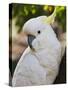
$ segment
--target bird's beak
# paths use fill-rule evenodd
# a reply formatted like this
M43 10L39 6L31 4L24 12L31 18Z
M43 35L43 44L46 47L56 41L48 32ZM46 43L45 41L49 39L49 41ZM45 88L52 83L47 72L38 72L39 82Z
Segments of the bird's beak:
M32 35L28 35L28 44L32 50L33 46L32 48L32 42L36 37Z

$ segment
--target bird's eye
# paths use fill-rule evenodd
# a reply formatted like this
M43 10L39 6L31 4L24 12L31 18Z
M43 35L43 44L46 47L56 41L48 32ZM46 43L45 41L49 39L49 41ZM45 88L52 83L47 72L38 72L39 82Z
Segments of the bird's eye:
M39 29L38 34L40 34L41 33Z

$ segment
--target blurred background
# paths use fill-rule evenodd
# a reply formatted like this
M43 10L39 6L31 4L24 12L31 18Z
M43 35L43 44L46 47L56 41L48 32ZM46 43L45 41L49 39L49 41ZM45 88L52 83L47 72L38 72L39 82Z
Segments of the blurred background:
M22 29L25 22L31 18L32 18L44 15L48 16L52 14L54 10L55 6L47 5L42 5L26 4L22 4L12 3L14 4L10 4L9 7L9 63L10 75L10 79L9 77L10 81L11 81L15 68L20 58L24 51L27 47L28 46L26 42L26 36L24 34ZM66 7L64 6L56 6L57 8L55 21L53 25L52 26L55 31L56 31L58 38L61 42L63 41L65 45L66 41L65 43L66 29ZM65 83L66 81L66 57L65 55L67 54L64 54L60 67L59 74L57 78L54 83Z

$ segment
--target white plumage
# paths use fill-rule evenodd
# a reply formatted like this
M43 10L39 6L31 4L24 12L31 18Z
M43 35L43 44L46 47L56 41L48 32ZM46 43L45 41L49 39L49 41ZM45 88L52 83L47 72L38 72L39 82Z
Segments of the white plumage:
M31 42L32 47L31 49L28 45L28 47L25 51L23 55L21 57L17 65L13 76L12 85L15 86L24 86L35 85L39 85L52 84L54 81L58 73L59 65L62 57L61 54L61 45L59 41L56 36L56 35L53 30L49 23L45 22L44 24L43 19L48 18L45 16L39 16L41 17L34 18L27 21L24 25L23 29L24 33L28 36L28 35L32 35L36 37L35 38L32 42L32 44Z

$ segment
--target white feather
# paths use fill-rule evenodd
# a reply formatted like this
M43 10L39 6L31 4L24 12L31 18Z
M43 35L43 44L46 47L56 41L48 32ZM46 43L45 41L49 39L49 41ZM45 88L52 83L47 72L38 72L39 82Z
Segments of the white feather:
M43 19L35 18L34 19L30 19L30 20L26 22L23 29L25 33L35 35L36 37L36 38L32 43L32 45L35 50L36 51L31 50L29 47L27 48L22 56L19 61L15 70L12 82L13 87L14 86L24 86L33 85L37 85L52 84L54 81L58 73L59 65L62 57L61 54L61 45L54 32L50 25L46 23L45 25L41 20ZM38 30L42 31L41 32L41 33L39 36L37 33Z

